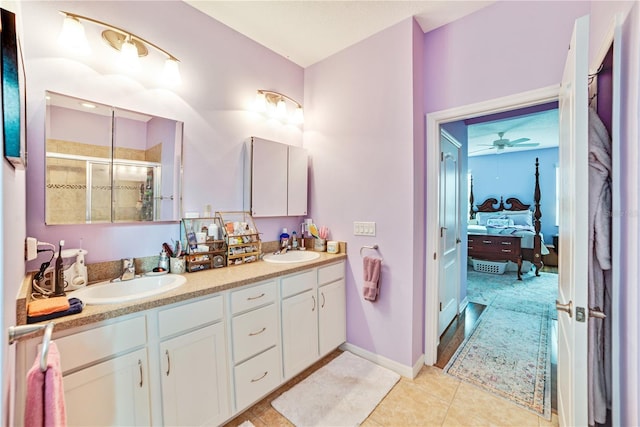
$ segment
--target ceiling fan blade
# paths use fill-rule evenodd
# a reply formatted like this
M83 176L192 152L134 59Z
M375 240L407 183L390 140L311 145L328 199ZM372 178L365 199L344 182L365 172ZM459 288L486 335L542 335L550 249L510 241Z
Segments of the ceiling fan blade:
M529 141L531 139L527 138L520 138L509 142L508 144L511 145L519 144L523 142Z
M471 152L469 152L469 154L473 154L485 151L491 150L494 148L492 147L488 147L490 148L486 148L478 150Z
M529 143L527 144L519 144L514 148L523 147L535 147L539 145L539 143Z

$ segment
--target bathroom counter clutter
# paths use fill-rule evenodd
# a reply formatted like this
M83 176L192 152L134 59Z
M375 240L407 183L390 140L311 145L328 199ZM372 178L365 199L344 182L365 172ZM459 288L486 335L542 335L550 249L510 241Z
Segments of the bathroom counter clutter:
M188 273L182 274L188 281L175 290L151 297L130 302L98 305L86 305L81 313L71 315L55 319L55 330L59 331L77 327L178 302L212 294L259 281L269 279L346 259L347 254L343 252L338 254L319 253L320 257L310 261L294 263L273 263L261 261L234 268L226 268L212 269L195 273ZM30 301L30 274L23 281L16 303L16 320L18 325L23 325L27 323L27 306ZM68 296L73 298L73 292L68 292Z

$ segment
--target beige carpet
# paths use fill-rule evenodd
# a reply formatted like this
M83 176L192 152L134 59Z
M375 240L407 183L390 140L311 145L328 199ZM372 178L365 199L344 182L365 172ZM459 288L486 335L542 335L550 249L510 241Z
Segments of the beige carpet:
M296 426L356 426L364 421L401 377L396 373L366 360L349 352L345 352L270 403L273 407Z

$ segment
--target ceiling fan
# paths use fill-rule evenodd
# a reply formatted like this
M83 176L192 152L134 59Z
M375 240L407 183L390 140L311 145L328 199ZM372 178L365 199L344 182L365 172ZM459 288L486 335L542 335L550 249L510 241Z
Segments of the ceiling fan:
M536 142L524 144L526 142L531 140L528 138L521 138L514 140L509 139L504 137L505 132L498 132L498 139L493 141L494 142L490 145L485 144L481 146L490 147L482 150L487 150L494 149L497 151L502 151L506 148L536 147L540 144Z

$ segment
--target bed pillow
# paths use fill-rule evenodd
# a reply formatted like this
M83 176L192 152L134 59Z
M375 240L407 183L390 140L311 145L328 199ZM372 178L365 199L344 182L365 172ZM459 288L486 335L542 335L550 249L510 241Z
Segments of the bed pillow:
M504 218L491 218L487 220L487 227L509 227L514 225L514 221L512 219Z
M526 226L533 227L532 212L528 210L524 210L522 211L502 211L501 213L506 217L513 220L514 225L521 226Z
M476 218L478 222L478 225L486 226L489 219L506 219L506 217L500 212L480 212L476 213Z

